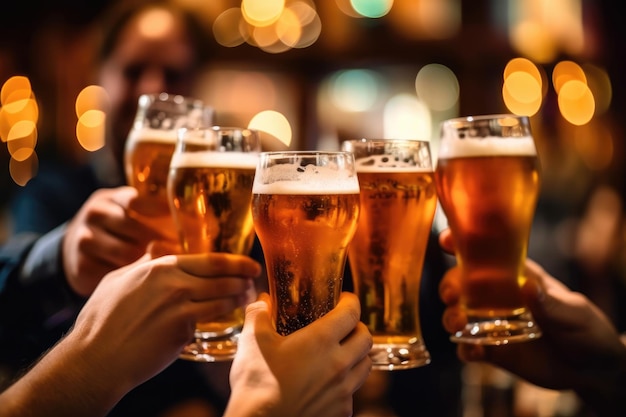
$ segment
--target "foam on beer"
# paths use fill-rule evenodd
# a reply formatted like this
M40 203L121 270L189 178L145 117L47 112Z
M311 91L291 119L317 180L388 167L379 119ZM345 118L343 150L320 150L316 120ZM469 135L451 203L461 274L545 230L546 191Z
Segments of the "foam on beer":
M214 167L240 169L255 169L258 161L258 153L250 152L230 152L208 151L202 151L198 152L174 152L170 165L171 168L196 167Z
M170 130L154 129L144 127L140 129L135 129L131 130L129 141L135 141L135 143L147 141L151 142L164 143L175 143L177 139L177 132L174 130Z
M529 136L523 137L508 138L494 137L468 138L463 139L446 137L441 141L438 153L438 158L443 159L463 157L498 156L536 156L536 150L533 138Z
M359 186L357 176L347 172L327 167L310 165L303 167L298 164L279 164L264 169L260 175L258 170L253 187L253 194L292 194L296 195L317 194L359 194Z
M416 162L412 160L407 161L395 158L389 155L372 155L367 157L357 159L355 165L358 172L377 172L381 173L396 172L432 172L432 167L422 167L416 164Z

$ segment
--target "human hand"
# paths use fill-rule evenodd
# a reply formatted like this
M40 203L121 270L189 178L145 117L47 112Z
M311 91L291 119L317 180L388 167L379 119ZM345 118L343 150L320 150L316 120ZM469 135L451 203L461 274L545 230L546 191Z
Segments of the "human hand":
M192 339L197 321L210 321L250 302L247 295L253 286L252 279L260 276L261 266L247 256L221 253L198 255L170 255L151 260L148 255L132 264L112 272L104 277L81 311L68 338L78 345L89 347L89 356L103 368L96 371L99 378L109 377L125 390L133 387L155 375L176 359L184 346Z
M497 346L458 344L457 351L459 358L466 361L485 361L505 369L534 384L550 389L573 389L597 406L599 401L595 396L602 395L605 403L610 404L609 398L623 382L618 383L626 374L626 349L613 325L600 309L583 294L569 290L564 284L551 276L532 260L526 260L526 281L522 288L523 297L532 314L542 331L542 337L533 341ZM452 334L463 327L467 321L460 303L460 270L455 266L446 272L439 289L442 300L447 306L443 316L443 325ZM451 253L454 251L452 237L448 229L440 234L440 243L443 249Z
M104 275L116 269L134 262L144 254L150 242L156 240L171 240L171 237L164 237L162 232L148 226L135 216L131 216L129 208L137 198L137 190L131 187L119 187L111 189L101 189L94 192L67 226L62 245L63 266L68 283L75 292L82 296L89 296Z
M351 416L353 409L353 394L364 382L371 370L371 360L368 355L372 345L372 337L365 325L360 322L360 306L355 294L343 292L337 306L324 316L305 327L287 336L281 336L275 330L271 320L271 302L268 293L262 293L258 301L247 306L245 321L236 356L231 369L230 378L232 393L225 416L238 416L273 417L284 416L317 417Z

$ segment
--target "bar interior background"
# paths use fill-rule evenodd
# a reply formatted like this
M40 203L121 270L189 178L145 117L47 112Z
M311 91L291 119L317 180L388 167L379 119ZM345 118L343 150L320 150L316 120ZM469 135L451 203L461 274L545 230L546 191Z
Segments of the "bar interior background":
M290 139L292 149L337 149L343 139L366 137L431 138L435 154L439 121L461 115L511 112L530 115L542 165L541 201L531 239L530 255L557 276L569 259L578 259L591 269L613 268L618 282L583 283L582 288L615 322L620 331L626 330L626 316L611 290L626 287L626 236L623 219L626 186L624 179L625 50L621 44L626 34L618 3L610 0L257 0L175 0L194 10L204 23L211 57L198 84L199 97L217 109L217 122L226 125L249 125L263 128L280 138ZM88 139L77 137L76 102L87 90L93 48L92 23L111 0L37 2L11 0L0 6L0 81L2 88L0 115L0 243L6 239L11 226L5 214L8 197L31 179L49 152L59 152L69 164L83 162L91 150ZM475 367L464 382L467 393L464 416L491 415L477 397L485 398L485 385L516 391L518 400L508 399L506 416L577 416L571 396L521 385L510 376ZM26 77L33 91L29 100L19 93L12 95L16 77ZM32 123L10 131L21 117ZM520 397L533 407L520 406ZM60 138L51 144L43 138Z

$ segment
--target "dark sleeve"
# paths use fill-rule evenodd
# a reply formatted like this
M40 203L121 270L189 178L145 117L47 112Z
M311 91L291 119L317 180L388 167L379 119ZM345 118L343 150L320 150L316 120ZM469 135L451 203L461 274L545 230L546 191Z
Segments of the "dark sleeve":
M40 168L38 175L17 191L10 201L9 207L13 233L34 232L44 234L72 218L81 207L85 201L98 187L91 170L87 167L68 167L57 164L53 165L47 164Z
M60 257L60 246L65 228L64 224L46 234L24 233L15 235L8 240L0 250L0 364L16 371L27 366L53 345L70 327L85 300L72 292L64 277Z

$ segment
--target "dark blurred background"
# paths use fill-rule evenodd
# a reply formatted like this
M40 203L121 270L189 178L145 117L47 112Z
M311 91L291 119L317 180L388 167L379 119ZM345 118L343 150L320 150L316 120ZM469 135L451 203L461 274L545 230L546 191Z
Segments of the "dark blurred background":
M530 115L542 165L542 190L531 238L530 256L542 263L547 270L600 305L621 331L626 330L625 292L624 167L625 64L623 43L626 35L619 2L607 0L287 0L281 1L177 0L200 16L206 33L207 63L197 86L197 95L215 108L218 124L256 125L289 142L292 149L337 148L342 139L361 137L428 137L436 153L439 121L450 117L505 112ZM53 155L71 165L83 162L89 153L77 139L76 97L94 80L95 50L103 12L117 2L101 0L82 1L70 0L44 2L24 0L3 2L0 12L0 82L3 86L0 113L0 214L4 213L10 196L37 174L37 166ZM571 396L531 387L495 370L473 365L464 377L464 416L580 416L580 408ZM36 105L36 135L8 134L19 100L11 102L10 81L15 76L28 77ZM259 21L241 13L245 3L252 14L256 2L266 11L276 5L282 11L278 19ZM5 215L0 216L0 243L11 231L11 223ZM276 132L275 115L288 120L288 128ZM484 406L485 398L506 403L506 407ZM488 390L501 393L488 397Z

